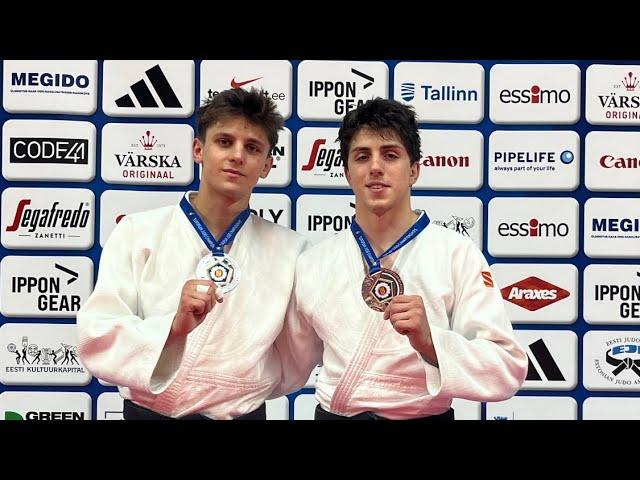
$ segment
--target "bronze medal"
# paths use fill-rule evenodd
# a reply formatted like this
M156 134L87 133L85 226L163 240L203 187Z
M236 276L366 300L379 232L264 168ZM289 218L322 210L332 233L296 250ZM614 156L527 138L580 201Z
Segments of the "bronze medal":
M393 297L404 294L404 286L400 277L397 273L389 269L384 268L371 275L366 276L362 284L361 295L368 307L376 311L383 312Z

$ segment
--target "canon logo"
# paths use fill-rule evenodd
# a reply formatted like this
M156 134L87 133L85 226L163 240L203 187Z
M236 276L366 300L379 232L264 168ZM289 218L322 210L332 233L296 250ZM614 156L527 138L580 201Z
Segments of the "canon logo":
M600 165L604 168L614 168L631 169L635 169L640 168L640 163L637 157L615 157L611 155L605 154L600 159Z

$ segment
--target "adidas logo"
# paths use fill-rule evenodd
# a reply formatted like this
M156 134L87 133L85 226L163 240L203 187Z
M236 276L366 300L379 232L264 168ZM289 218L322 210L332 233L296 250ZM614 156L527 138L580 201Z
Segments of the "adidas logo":
M165 108L179 108L183 107L159 65L156 65L145 72L147 79ZM141 108L158 108L159 106L155 99L144 78L129 86ZM126 94L115 100L116 106L126 108L137 108L129 94Z

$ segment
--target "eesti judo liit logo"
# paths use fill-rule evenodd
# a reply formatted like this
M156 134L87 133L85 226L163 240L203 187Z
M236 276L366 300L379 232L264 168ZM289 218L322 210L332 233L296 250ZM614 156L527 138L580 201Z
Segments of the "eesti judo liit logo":
M640 385L640 337L630 337L626 336L610 340L605 343L607 348L604 354L605 363L599 357L594 360L596 371L610 383L616 385Z

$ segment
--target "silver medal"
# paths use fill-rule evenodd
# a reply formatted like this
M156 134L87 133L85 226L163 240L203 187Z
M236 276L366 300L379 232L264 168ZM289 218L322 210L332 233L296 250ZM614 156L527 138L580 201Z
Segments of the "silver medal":
M196 275L198 279L212 280L221 290L225 294L235 289L239 282L241 270L237 262L231 257L227 255L219 256L207 255L200 260L196 269Z

